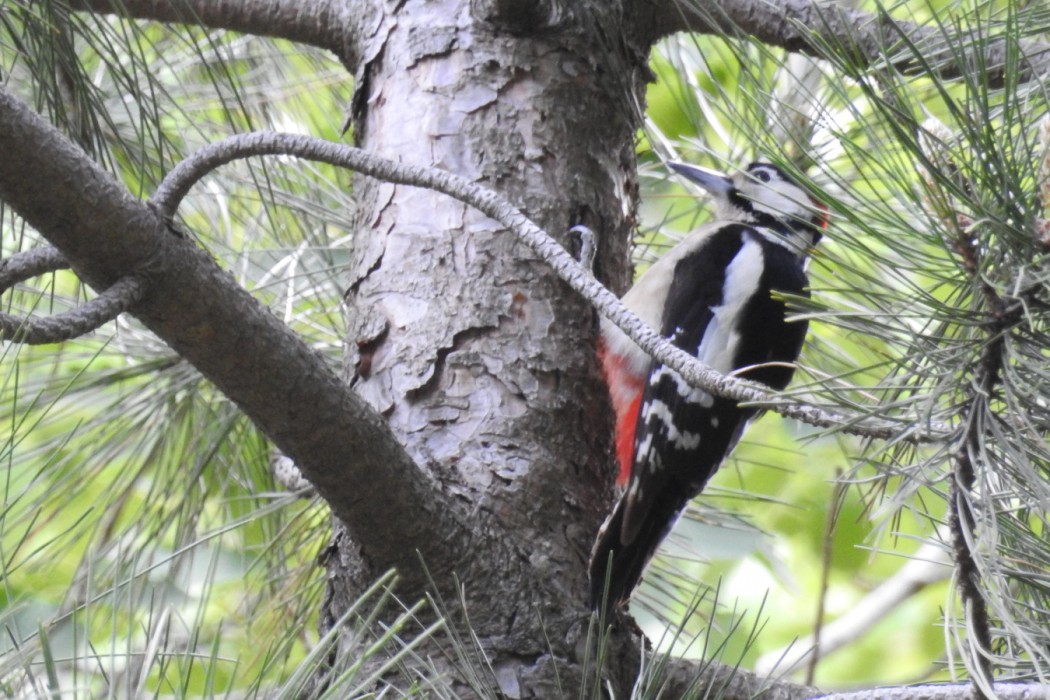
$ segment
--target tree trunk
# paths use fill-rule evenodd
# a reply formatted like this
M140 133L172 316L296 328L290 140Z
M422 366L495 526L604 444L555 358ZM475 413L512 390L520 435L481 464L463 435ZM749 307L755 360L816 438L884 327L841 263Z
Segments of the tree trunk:
M587 629L586 564L594 534L610 503L612 429L607 397L595 363L596 316L590 307L499 225L460 203L433 192L359 178L353 183L359 204L353 261L346 299L349 317L347 376L355 390L383 414L416 461L476 525L479 545L465 561L425 561L445 602L454 600L456 574L472 627L493 664L505 693L512 697L555 697L554 655L567 693ZM393 159L446 169L503 193L540 225L571 247L566 230L583 223L599 235L596 273L616 290L625 287L627 247L636 201L634 143L643 86L645 53L631 54L623 39L603 44L600 38L624 36L606 7L600 21L580 7L568 15L544 14L529 2L373 2L356 28L360 58L352 116L353 137L362 148ZM377 572L369 569L367 548L339 525L329 564L330 592L325 619L334 620Z

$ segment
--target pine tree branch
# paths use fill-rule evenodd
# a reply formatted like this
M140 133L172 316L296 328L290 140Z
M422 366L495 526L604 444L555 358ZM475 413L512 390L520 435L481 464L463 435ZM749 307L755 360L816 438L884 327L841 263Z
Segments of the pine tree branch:
M982 425L989 396L998 382L1003 347L1004 329L996 328L992 339L986 347L978 371L976 395L972 397L963 419L965 427L962 444L954 456L954 475L950 491L949 528L952 534L952 546L957 576L959 594L975 650L968 656L971 663L975 695L980 698L990 697L989 689L993 674L991 658L992 636L987 604L981 586L981 569L977 562L974 538L976 523L971 499L977 475L975 465L982 451Z
M728 664L703 662L675 657L661 658L660 662L666 664L665 676L660 685L660 697L675 698L700 697L720 698L724 700L749 700L756 698L763 700L802 700L820 695L820 691L815 687L797 684L780 678L756 673Z
M652 356L680 373L689 384L717 395L756 405L816 426L833 427L849 434L919 443L940 441L948 431L946 426L934 425L923 428L917 420L889 421L846 415L779 397L763 385L718 373L657 334L633 314L555 241L500 195L448 172L430 168L396 163L352 147L306 136L268 132L257 132L228 138L199 150L174 168L161 184L152 201L162 214L170 218L192 185L209 172L235 159L264 155L290 155L348 168L385 181L433 189L471 205L505 226L543 258L562 279L585 298Z
M126 311L143 297L146 286L143 279L130 275L118 280L95 298L74 310L50 317L38 318L31 316L21 318L0 311L0 339L31 345L54 344L75 338L97 329Z
M979 64L987 66L988 87L1001 87L1006 79L1007 53L1011 50L1006 41L977 39L967 36L950 36L940 28L895 19L885 12L873 13L851 9L837 2L824 0L637 0L629 5L640 26L648 27L654 39L679 31L687 31L725 36L752 36L765 44L822 58L830 50L846 52L857 68L890 67L904 74L927 74L929 66L943 79L955 79L975 63L959 60L959 46L967 47L966 55L983 57ZM1009 78L1023 82L1039 78L1050 70L1050 43L1026 42L1019 47L1023 56L1018 73Z
M1014 363L1018 346L1031 345L1036 353L1047 344L1029 329L1040 328L1039 309L1046 309L1037 286L1029 289L1011 282L1012 265L1024 271L1028 257L1011 258L992 215L980 204L983 194L1001 186L998 177L983 178L987 173L1024 168L1017 160L1001 166L997 158L988 163L983 156L987 144L966 127L957 135L933 117L922 124L918 145L928 164L921 169L924 188L923 205L930 216L940 220L945 247L956 255L962 291L969 300L965 322L974 324L969 339L973 355L957 371L962 378L955 402L959 432L952 440L948 525L955 568L954 582L961 604L963 622L950 627L974 684L974 697L995 697L991 685L998 653L1005 653L1002 671L1019 676L1017 663L1026 653L1017 651L1026 624L1038 628L1038 607L1027 604L1028 584L1015 580L1003 562L1026 561L1029 554L1017 555L1015 534L1003 531L1001 516L1034 498L1027 490L1033 483L1040 489L1039 475L1021 477L1015 472L1030 456L1014 457L1012 440L1040 440L1041 427L1029 433L1021 425L1039 425L1038 409L1013 403L1018 392L1038 397L1039 383L1019 386ZM1025 145L1022 158L1035 154L1043 159L1050 130L1040 126L1041 149ZM1037 216L1043 213L1042 179L1046 172L1045 161L1039 165ZM1028 232L1039 247L1043 219L1035 217ZM1010 494L1018 486L1024 495L1015 501ZM961 161L971 158L981 163L976 169ZM1009 424L1017 433L1008 436L1000 428ZM1020 664L1030 663L1039 674L1039 663L1034 657ZM1041 536L1028 530L1025 535Z
M984 592L981 586L981 568L977 559L974 537L977 528L972 499L977 476L977 465L982 463L984 420L989 415L988 404L1000 381L1006 339L1009 327L1019 320L1018 313L981 274L982 266L981 253L968 237L960 235L955 242L955 249L962 259L962 266L979 290L988 308L990 321L985 325L987 340L982 351L969 401L961 417L964 428L961 444L953 457L954 471L949 500L949 520L959 593L971 641L972 653L968 655L975 697L982 699L993 697L991 686L993 677L991 624Z
M857 67L890 66L905 74L926 73L931 65L942 79L958 78L965 66L951 45L973 41L966 37L946 36L943 30L895 19L885 12L876 14L852 9L829 0L627 0L627 10L635 19L631 22L651 43L668 34L683 31L730 36L752 36L772 46L821 58L832 46L848 52ZM367 11L365 4L323 0L105 0L69 0L73 9L156 21L235 30L249 34L282 38L332 50L354 70L351 31L353 14ZM969 54L983 54L982 64L988 66L988 86L1001 87L1005 81L1008 47L1005 41L974 42ZM1039 42L1022 43L1022 68L1014 78L1024 83L1050 72L1050 44ZM553 14L556 3L539 11L527 3L489 2L504 15L520 5L523 17L514 16L518 22ZM911 44L917 50L895 53L895 48Z
M70 9L106 14L112 14L127 18L232 30L254 35L281 38L330 50L341 56L348 55L347 48L351 18L355 10L354 3L329 0L69 0Z
M845 692L826 693L814 687L792 683L783 679L755 673L731 665L708 663L699 665L695 661L678 658L667 658L665 676L660 685L661 697L675 698L694 697L718 697L724 700L750 700L754 698L761 700L971 700L973 685L966 683L940 684L875 688ZM993 686L998 700L1050 700L1050 686L1037 683L999 683Z
M9 258L0 260L0 294L17 284L26 280L48 273L69 268L69 264L65 257L57 249L50 247L42 247L16 254Z

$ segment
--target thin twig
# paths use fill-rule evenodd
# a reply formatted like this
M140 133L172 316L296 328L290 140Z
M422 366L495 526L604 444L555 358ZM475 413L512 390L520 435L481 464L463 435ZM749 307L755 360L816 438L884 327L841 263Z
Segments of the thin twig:
M976 523L970 498L976 481L975 457L980 454L983 408L999 383L1006 332L1013 316L1006 302L980 272L981 257L971 238L960 236L955 242L965 269L977 285L991 312L987 330L989 341L982 351L972 397L964 417L966 427L961 446L954 455L954 476L951 487L949 525L952 535L952 545L958 578L959 594L976 649L969 655L974 665L973 684L975 697L982 699L994 696L991 654L992 633L987 605L981 587L981 571L976 559L972 541Z
M807 664L805 684L812 685L818 663L821 657L821 639L826 611L826 603L832 560L835 529L846 493L847 485L842 479L842 469L837 469L836 479L834 483L831 501L829 508L823 545L820 589L817 604L817 613L814 625L812 651Z
M81 336L102 326L127 310L143 296L146 287L145 280L135 276L127 276L120 279L110 287L82 306L68 312L44 318L20 318L0 311L0 339L30 345L40 345L60 342Z
M15 285L28 279L42 275L47 273L69 268L69 264L63 254L53 247L41 247L18 253L6 259L0 260L0 294Z
M811 653L825 657L855 642L886 618L904 602L931 584L949 578L953 571L953 562L947 549L939 540L942 535L938 533L924 544L898 571L850 607L848 611L822 627L819 642L812 636L800 638L786 648L770 650L762 655L755 664L755 670L760 673L790 674L806 660Z
M963 446L954 455L954 477L951 484L949 526L960 597L964 610L964 615L976 646L976 651L970 655L974 665L973 682L975 697L984 699L989 697L993 681L993 667L991 661L991 627L987 607L981 588L981 572L975 557L972 540L975 529L975 521L970 496L977 477L972 457L979 450L979 420L977 403L982 399L978 398L972 402Z
M993 669L991 661L991 632L987 606L980 587L980 570L974 556L971 540L975 525L967 487L959 483L960 474L968 470L972 473L972 464L964 449L956 459L956 477L952 484L951 492L949 526L952 536L952 546L960 596L964 609L964 617L967 621L977 648L970 656L974 664L973 685L975 696L984 699L989 697L993 681Z
M928 169L922 169L927 186L926 208L941 220L948 234L948 246L958 255L960 269L976 288L985 305L987 321L983 325L987 338L976 367L974 380L967 390L969 402L961 411L964 429L952 458L953 474L949 498L949 527L959 595L970 640L968 657L974 696L978 698L994 697L991 623L981 584L981 567L975 554L974 535L977 526L972 499L980 459L984 421L990 399L1000 382L1007 331L1017 322L1022 307L1017 301L1004 298L984 275L981 249L975 242L976 230L982 223L959 209L954 197L941 186L943 176L952 177L961 191L972 197L976 187L963 173L949 147L956 139L950 130L934 117L923 123L919 138L922 150L942 174L941 180Z
M204 147L177 165L162 182L153 199L153 204L163 216L170 220L191 187L208 173L233 160L262 155L289 155L347 168L384 181L439 191L477 209L505 226L547 262L560 278L589 301L651 356L678 372L690 385L720 396L767 409L816 426L837 428L842 432L879 439L892 439L915 443L940 442L950 433L948 426L930 423L923 427L917 419L894 421L855 417L784 399L760 384L720 374L657 334L634 315L555 241L502 196L462 177L437 169L398 163L352 147L302 135L271 132L258 132L234 136Z

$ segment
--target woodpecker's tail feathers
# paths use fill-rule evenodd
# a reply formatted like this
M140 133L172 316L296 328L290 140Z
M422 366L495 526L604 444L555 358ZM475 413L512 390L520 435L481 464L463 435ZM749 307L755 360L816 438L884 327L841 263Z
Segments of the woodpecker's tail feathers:
M623 525L626 508L626 498L620 500L601 528L592 551L590 565L590 606L595 610L603 610L607 613L616 607L625 604L639 582L647 564L663 539L673 526L688 501L688 495L678 492L665 493L652 504L650 515L629 541L623 541L624 530Z

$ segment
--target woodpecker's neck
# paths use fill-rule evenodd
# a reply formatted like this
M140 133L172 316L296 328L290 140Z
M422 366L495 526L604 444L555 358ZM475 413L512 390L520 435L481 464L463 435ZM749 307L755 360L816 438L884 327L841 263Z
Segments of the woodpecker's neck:
M822 207L815 205L816 211L800 210L798 217L789 217L782 214L776 214L756 204L742 195L735 189L717 204L716 218L750 224L759 229L766 229L770 231L768 237L775 242L785 246L800 255L804 254L820 240L827 221ZM808 219L801 217L811 213Z
M822 234L818 227L806 221L788 221L756 211L753 215L753 224L757 230L771 242L786 248L798 257L804 257L818 241Z

